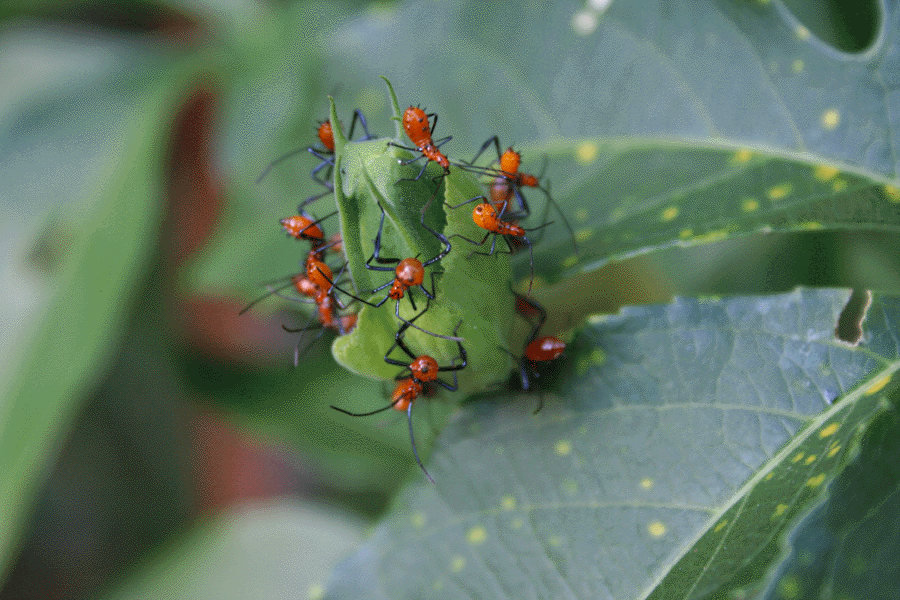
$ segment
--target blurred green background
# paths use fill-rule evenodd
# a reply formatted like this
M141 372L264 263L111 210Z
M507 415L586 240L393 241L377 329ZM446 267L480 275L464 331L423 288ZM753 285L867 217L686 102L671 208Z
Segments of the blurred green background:
M23 2L0 6L0 207L0 278L7 298L0 309L2 391L0 453L6 519L0 531L3 598L286 597L316 593L336 560L356 545L407 476L416 471L403 419L337 420L328 406L335 398L377 401L381 385L346 375L329 357L327 341L315 344L298 370L289 369L294 339L279 327L304 320L279 301L238 318L239 309L259 293L261 282L292 272L299 256L289 250L275 223L314 190L304 155L276 170L260 186L253 183L267 163L289 149L312 144L315 124L326 114L325 95L334 95L342 115L359 106L376 132L390 134L385 93L372 72L385 66L404 103L421 103L443 115L438 133L454 135L453 150L466 157L490 134L536 149L546 140L547 124L508 113L503 95L530 65L498 69L491 53L569 21L547 20L547 30L496 40L491 20L544 13L547 3L509 3L506 15L492 13L465 33L480 44L471 54L458 54L458 39L438 65L429 58L447 39L412 37L421 22L432 32L468 3L184 1L159 2ZM581 284L609 288L608 299L573 310L582 315L684 295L772 292L807 285L900 290L895 233L810 232L741 238L687 248L672 248L605 266ZM795 0L786 7L821 39L851 53L871 42L874 8L867 3L805 3ZM437 77L445 71L496 85L493 103L474 105ZM417 441L424 449L449 408L439 406L419 422ZM550 172L557 188L565 188L568 172L557 160ZM247 587L221 587L225 570ZM399 20L409 37L385 36ZM575 14L583 2L556 13Z

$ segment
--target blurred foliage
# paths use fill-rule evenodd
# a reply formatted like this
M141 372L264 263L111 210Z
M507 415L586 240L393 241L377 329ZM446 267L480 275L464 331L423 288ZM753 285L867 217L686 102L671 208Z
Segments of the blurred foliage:
M406 597L814 597L826 592L871 598L897 567L892 505L899 477L891 467L894 379L900 275L896 253L900 209L895 136L900 10L896 0L825 3L713 0L697 3L411 1L396 3L171 1L99 3L86 1L2 3L0 41L0 277L5 285L0 375L0 556L7 597L201 597ZM385 404L380 383L349 375L330 358L327 335L308 348L299 369L288 370L295 338L278 325L303 326L309 312L273 299L239 319L237 313L268 281L294 273L303 255L276 224L317 188L308 178L314 162L305 152L254 182L273 158L310 145L331 93L343 113L362 108L374 134L393 135L380 74L392 79L403 105L420 103L441 115L437 136L454 135L445 152L467 160L489 134L522 148L529 173L548 155L552 195L575 227L580 257L561 222L550 225L535 246L536 296L551 312L544 333L566 336L570 348L529 396L504 389L464 402L430 402L416 410L416 440L423 453L446 420L428 463L438 485L432 488L414 466L402 417L359 419L334 414L329 403L365 410ZM268 493L297 493L304 503L195 520L218 509L202 486L210 458L197 455L196 414L213 409L269 445L286 444L296 481L268 483ZM371 518L392 507L368 543L323 586L333 562L362 535L356 514ZM342 221L343 232L357 230L364 253L379 212ZM871 306L845 307L849 292L796 286L876 288ZM862 342L852 347L833 335L839 317L862 327ZM518 283L529 276L524 252L511 262ZM533 194L534 227L546 208L542 194ZM339 514L309 510L315 501L331 504ZM459 375L479 376L477 360ZM859 495L860 480L879 484ZM547 408L531 415L539 395Z

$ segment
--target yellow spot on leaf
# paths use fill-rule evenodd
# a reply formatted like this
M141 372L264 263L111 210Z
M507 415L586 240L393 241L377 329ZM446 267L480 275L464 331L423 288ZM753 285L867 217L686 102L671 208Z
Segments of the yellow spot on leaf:
M665 534L667 530L666 526L660 521L656 521L648 524L648 531L651 536L658 538Z
M509 495L504 495L501 501L501 505L503 509L508 511L513 510L517 507L517 502L514 497Z
M822 113L821 120L822 126L827 130L832 130L836 128L840 122L840 113L835 109L829 109Z
M596 158L599 149L596 143L590 142L581 142L576 148L576 156L577 160L585 164L593 162Z
M833 191L838 192L844 190L847 186L847 182L842 179L836 179L832 185Z
M774 200L778 200L782 199L786 197L791 193L792 189L792 184L788 183L783 183L778 185L774 186L767 191L767 195L769 199Z
M579 376L584 375L591 367L603 365L606 356L602 349L596 348L589 353L580 357L577 362L577 369ZM602 318L594 320L598 322L602 322Z
M461 556L457 555L453 557L450 569L451 573L459 573L464 569L466 562L465 558Z
M799 596L801 592L801 588L799 580L793 576L788 576L779 581L778 585L780 596L789 600L790 600Z
M558 547L562 545L562 539L558 536L551 536L548 540L549 545L553 547Z
M479 545L483 543L487 538L487 533L486 529L482 526L474 526L468 531L466 535L467 541L471 544L475 545Z
M806 466L811 464L816 460L817 456L815 455L811 455L806 458L805 462Z
M728 519L720 521L716 526L715 525L714 532L718 532L724 528L728 523Z
M820 429L819 436L821 440L832 435L839 429L839 423L832 423Z
M891 375L887 375L873 382L865 391L865 395L873 395L884 389L891 379Z
M582 222L587 220L589 215L587 209L583 208L579 208L575 214L575 220Z
M575 232L575 237L578 242L583 242L589 239L594 235L595 231L590 228L584 228Z
M810 32L805 26L799 25L795 28L795 33L798 38L802 41L807 40L810 36Z
M645 478L641 480L640 484L642 488L648 490L652 488L654 484L654 483L653 479L649 478Z
M825 474L823 473L811 478L807 481L806 485L810 487L816 487L820 485L824 482L825 478Z
M561 490L564 495L568 496L572 496L576 495L578 491L578 487L577 482L571 479L568 479L561 483Z
M698 236L694 239L700 242L713 242L722 240L728 238L728 230L724 229L719 230L714 230Z
M900 201L900 188L892 185L884 185L884 191L889 201L895 203Z
M796 463L803 459L804 455L806 455L802 452L800 452L791 458L791 463Z
M830 181L832 179L839 173L839 169L835 167L828 165L820 165L815 168L814 173L814 177L818 180L824 182Z
M784 504L778 504L775 509L773 516L778 517L785 513L785 512L789 507L788 505Z
M570 255L563 260L563 267L570 268L574 266L578 261L578 257L575 255Z
M555 447L555 452L560 456L566 456L570 454L572 450L572 446L570 442L564 440L558 442Z
M309 587L307 594L308 600L318 600L324 597L325 591L324 587L320 584L314 584Z
M683 239L685 239L689 238L693 235L693 231L690 229L684 229L679 233L679 237Z
M417 529L421 529L425 526L426 522L426 518L424 514L420 512L416 512L411 515L410 520L413 527Z
M837 444L835 444L829 451L827 455L828 459L832 457L838 453L842 447L841 445Z
M815 230L820 229L824 226L821 223L812 221L809 221L801 223L801 228L807 230Z
M731 157L731 162L737 164L744 164L750 161L753 157L753 152L747 149L740 149Z
M759 203L756 199L752 198L745 198L742 202L741 208L745 212L751 212L756 211L759 207Z
M771 480L774 476L774 472L769 472L764 478L765 481Z
M799 59L795 59L792 64L792 71L794 74L798 74L802 72L804 68L804 64L803 60Z
M661 215L661 219L666 222L669 222L673 220L678 216L679 212L679 207L671 206L662 211Z

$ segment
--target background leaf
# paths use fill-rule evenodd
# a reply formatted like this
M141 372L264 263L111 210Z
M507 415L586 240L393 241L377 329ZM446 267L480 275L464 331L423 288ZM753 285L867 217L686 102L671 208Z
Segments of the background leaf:
M412 2L361 17L337 30L329 45L332 55L323 75L334 84L357 90L357 105L372 116L386 107L376 96L378 74L394 80L402 104L422 101L441 115L441 133L455 136L446 149L451 158L466 158L489 134L499 134L503 144L521 144L526 149L525 171L536 172L539 152L551 157L549 176L557 200L575 226L582 251L580 262L574 255L568 233L560 222L547 230L538 267L547 280L598 267L610 260L677 243L705 243L748 232L837 227L889 227L896 232L898 197L892 98L897 22L896 2L879 4L880 29L864 54L843 54L815 37L778 3L737 3L724 0L673 6L667 3L611 4L604 12L586 8L582 2L526 3L517 8L461 2L439 9L433 1ZM860 197L833 198L876 183L878 188ZM541 207L541 194L530 193L531 202ZM442 66L442 78L432 77L437 64Z
M55 96L7 123L2 139L6 209L18 218L45 211L42 230L26 230L32 237L15 236L16 250L7 256L5 268L34 283L27 290L30 314L15 317L31 325L28 329L16 323L21 340L14 355L8 355L0 384L0 498L5 508L0 526L0 561L6 561L49 460L59 445L67 423L76 413L79 403L108 364L136 286L145 273L153 233L159 227L159 191L162 167L160 157L175 103L187 94L189 78L196 73L197 63L150 54L124 52L110 62L104 83L89 85L77 80L60 79ZM80 170L67 162L65 174L60 173L59 153L74 153L83 162ZM47 209L47 194L66 199ZM38 187L31 178L36 172L47 178ZM96 107L90 115L83 114L84 102ZM128 69L140 69L141 77L130 76Z
M894 298L877 298L866 323L866 340L857 348L834 342L831 334L848 294L838 291L800 291L782 296L701 301L682 299L670 305L623 309L620 315L601 319L581 336L556 389L567 399L550 398L544 411L533 417L527 405L510 397L474 402L462 408L440 438L428 466L438 486L416 481L399 496L391 516L358 554L335 572L327 597L459 597L482 597L484 589L501 598L531 594L541 597L701 597L725 583L819 494L824 484L840 471L842 455L879 406L878 395L900 364L900 353L892 333L900 316L900 302Z
M314 597L321 588L321 578L341 556L356 545L361 537L361 524L341 513L319 507L303 506L285 499L251 506L236 507L213 521L205 523L165 552L161 552L115 592L104 596L112 600L122 600L144 598L224 599ZM308 551L310 547L316 547L315 554Z

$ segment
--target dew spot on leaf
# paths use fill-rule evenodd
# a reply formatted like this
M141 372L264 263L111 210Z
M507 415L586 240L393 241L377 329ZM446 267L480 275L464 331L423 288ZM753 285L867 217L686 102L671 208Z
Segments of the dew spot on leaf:
M748 149L740 149L732 156L731 161L734 164L745 164L749 162L753 157L753 152Z
M481 526L474 526L466 533L466 538L469 543L473 545L479 545L483 543L487 540L487 532L485 528Z
M818 436L823 439L832 435L839 429L839 423L832 423L821 429Z
M576 157L579 162L586 164L593 162L596 159L599 149L596 143L590 142L581 142L576 148Z
M817 487L823 483L825 479L825 475L826 474L822 473L818 475L811 478L807 481L807 486L812 487Z
M466 563L465 558L457 555L458 556L454 556L451 564L450 571L453 573L457 573L461 572L464 568Z
M870 396L875 394L881 391L888 384L891 379L891 375L887 375L881 378L880 378L874 382L866 389L865 394Z
M791 193L792 189L792 184L787 182L772 187L767 190L767 195L770 200L778 200L782 199L786 197Z
M840 112L835 109L830 109L823 112L821 118L821 122L824 129L829 130L835 129L840 124Z
M654 521L648 525L648 533L652 536L656 538L662 537L666 532L667 528L662 522L658 521Z
M885 185L883 189L889 201L895 203L900 202L900 188L892 185Z
M572 448L571 442L564 440L558 442L555 446L555 452L560 456L567 456L571 454Z
M814 177L821 182L825 182L829 181L835 177L839 172L838 168L828 165L820 165L815 168L814 173Z
M672 221L678 216L679 212L679 208L676 206L670 206L662 211L661 215L661 219L666 222Z

